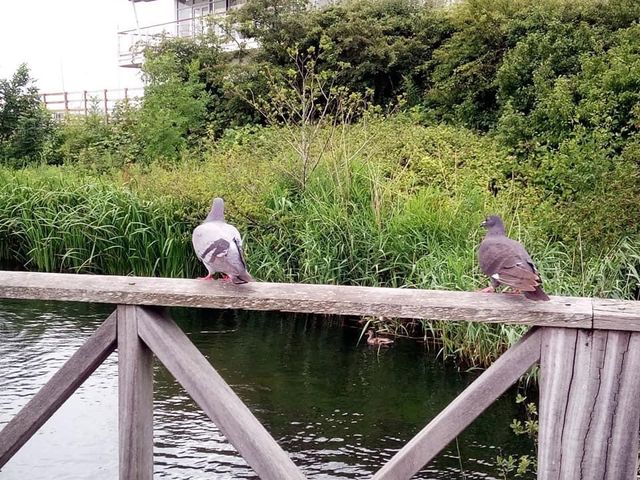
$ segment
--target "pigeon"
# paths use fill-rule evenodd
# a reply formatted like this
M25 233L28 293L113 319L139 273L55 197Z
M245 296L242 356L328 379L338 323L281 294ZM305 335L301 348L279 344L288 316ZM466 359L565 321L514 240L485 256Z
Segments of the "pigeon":
M526 298L533 300L547 301L550 299L541 287L542 281L530 256L521 243L511 239L506 236L504 225L499 216L489 216L480 225L488 230L486 235L480 244L477 252L480 268L490 279L492 285L481 291L492 292L501 284L511 287L522 292Z
M211 209L204 222L195 228L192 235L192 241L195 252L199 260L204 264L208 271L208 275L200 279L208 280L212 279L212 273L221 272L225 281L231 280L235 285L254 281L247 269L243 251L241 235L235 227L225 222L224 217L224 202L222 198L214 198Z

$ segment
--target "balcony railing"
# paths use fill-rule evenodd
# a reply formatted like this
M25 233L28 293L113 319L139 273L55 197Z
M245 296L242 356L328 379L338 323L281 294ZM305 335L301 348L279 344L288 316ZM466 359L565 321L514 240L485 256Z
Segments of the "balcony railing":
M120 67L129 67L138 68L142 65L144 48L148 45L168 37L194 38L211 30L223 39L222 48L227 51L237 50L241 45L245 48L255 48L257 45L254 39L246 39L236 32L231 33L232 39L220 26L220 20L224 18L227 13L215 13L204 16L189 18L131 29L118 32L118 58Z

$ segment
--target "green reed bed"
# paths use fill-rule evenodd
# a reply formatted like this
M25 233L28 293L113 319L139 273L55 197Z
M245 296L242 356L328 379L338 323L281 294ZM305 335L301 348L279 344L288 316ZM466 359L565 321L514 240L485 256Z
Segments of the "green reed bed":
M0 262L9 264L18 262L28 269L42 271L61 271L81 273L96 273L177 276L191 276L197 266L192 258L189 242L192 227L176 214L171 201L153 203L139 199L128 190L94 180L86 182L79 178L67 179L61 176L48 179L31 179L25 171L11 176L5 172L2 176L3 184L0 191L0 241L4 247L0 251Z
M291 149L272 130L236 141L212 145L201 158L168 165L133 166L99 175L75 166L31 168L17 171L0 169L0 263L41 271L193 277L204 271L192 252L190 232L204 217L215 194L227 199L227 217L244 233L250 271L259 280L472 291L488 284L478 270L475 251L484 233L478 224L487 213L503 214L511 236L524 242L542 273L549 294L637 298L640 281L640 239L634 230L606 232L617 241L606 243L598 237L561 234L566 212L549 204L535 189L504 180L499 174L511 160L493 140L458 128L412 126L400 118L349 127L332 136L320 163L303 188L294 181L296 164ZM444 356L454 356L471 365L486 365L521 336L523 327L425 321L416 331L434 341ZM375 319L376 328L404 333L407 323ZM494 192L487 186L492 184L500 185ZM593 210L604 207L594 202Z
M375 207L365 198L339 203L311 189L295 202L291 199L272 202L265 206L264 224L244 225L250 269L259 280L463 290L475 290L487 282L477 270L475 248L482 234L478 226L481 216L480 206L466 200L451 201L446 213L430 214L438 203L439 192L426 193L406 201L392 201L378 217ZM0 189L0 263L19 262L29 270L181 277L193 277L202 271L190 246L193 210L206 211L208 205L194 206L162 196L155 201L143 200L123 186L94 179L57 176L33 179L26 172L2 174L3 185ZM637 294L640 249L637 242L625 241L600 254L585 258L579 244L571 247L558 243L542 245L531 238L524 237L544 275L547 292L558 294L585 295L630 298ZM437 341L437 347L443 355L457 357L472 365L486 365L515 341L524 331L522 327L466 323L424 322L422 331ZM394 322L382 322L377 328L392 329Z

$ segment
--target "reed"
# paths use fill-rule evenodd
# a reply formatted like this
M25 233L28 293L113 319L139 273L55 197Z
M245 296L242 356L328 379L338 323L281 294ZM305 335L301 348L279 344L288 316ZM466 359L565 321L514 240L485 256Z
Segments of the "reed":
M345 127L330 142L324 159L301 192L288 179L286 169L291 155L273 130L261 133L258 141L219 142L211 147L204 160L186 160L182 164L139 167L99 175L72 167L39 167L17 171L0 169L0 264L18 264L30 270L153 276L194 277L204 272L189 244L191 231L205 215L214 194L228 198L228 217L244 233L250 271L258 280L460 290L475 290L487 284L477 267L475 249L483 234L479 221L489 212L501 213L508 221L509 235L524 242L539 267L549 294L637 298L640 282L640 239L632 232L612 244L601 244L591 238L576 237L572 242L560 241L545 232L549 215L519 185L504 183L496 196L486 186L508 157L488 139L474 138L468 131L445 127L400 129L385 122L372 126L378 138L372 141L371 131L359 125ZM425 322L419 331L433 341L443 356L459 358L468 365L486 365L517 340L523 331L521 327ZM376 327L399 332L406 324L387 319Z

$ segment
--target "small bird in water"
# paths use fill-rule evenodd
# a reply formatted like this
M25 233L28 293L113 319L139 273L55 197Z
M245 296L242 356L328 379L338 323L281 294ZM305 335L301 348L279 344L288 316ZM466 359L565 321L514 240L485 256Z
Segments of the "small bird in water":
M506 236L504 225L500 217L494 215L486 218L480 225L488 230L486 235L480 244L477 252L480 269L490 278L491 285L481 291L486 292L493 292L501 284L517 289L515 293L522 292L526 298L533 300L549 301L549 298L541 286L542 281L530 256L521 243L511 239Z
M212 275L217 272L222 273L224 281L231 281L236 284L246 283L254 280L247 271L247 269L243 251L241 235L235 227L225 222L224 215L224 202L222 198L214 198L211 209L204 222L194 229L192 236L193 247L199 260L204 264L208 271L208 275L200 279L208 280L212 279Z
M366 332L367 338L367 344L372 345L383 345L385 346L394 343L394 341L390 339L382 337L375 337L374 335L374 331L370 329Z

